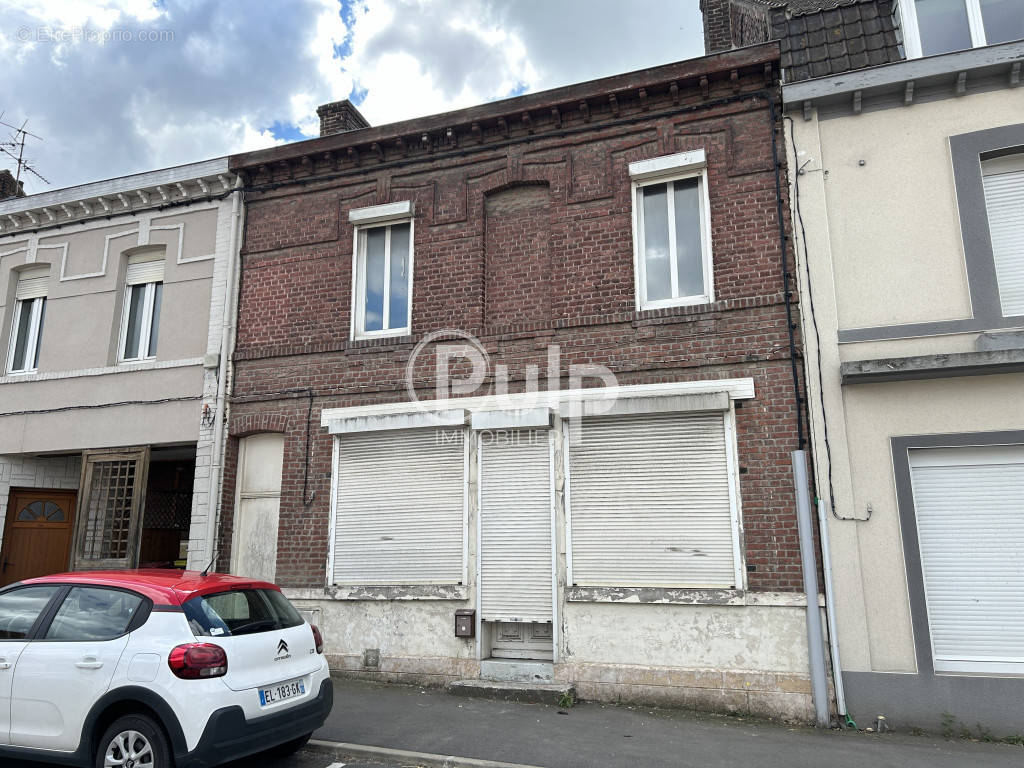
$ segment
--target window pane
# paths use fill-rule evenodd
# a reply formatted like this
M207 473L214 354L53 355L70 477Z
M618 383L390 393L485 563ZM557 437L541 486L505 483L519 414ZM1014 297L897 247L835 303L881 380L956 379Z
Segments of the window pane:
M24 639L37 618L61 587L57 585L48 585L18 589L0 595L0 639Z
M18 323L16 337L14 341L14 354L11 367L11 371L21 371L26 369L26 359L28 338L30 333L32 300L23 300L18 302L17 307Z
M291 614L264 599L267 592L251 589L242 589L191 598L183 604L183 610L194 635L215 637L248 634L272 631L301 624L303 619L291 608Z
M160 312L162 293L162 283L154 283L154 292L152 318L151 330L148 348L148 356L155 356L156 352L160 318Z
M656 184L641 188L642 203L644 258L646 277L646 299L650 301L671 298L671 278L669 254L667 203L667 184Z
M702 253L702 241L700 223L700 199L698 178L674 182L674 203L678 296L697 296L705 294Z
M89 587L75 587L68 593L45 635L46 639L72 641L108 640L124 634L139 608L142 598L136 594L109 589Z
M404 224L391 226L390 283L389 312L389 328L402 328L407 326L408 320L408 302L410 234L410 224Z
M385 246L386 227L377 227L366 231L364 329L366 331L382 330L383 326Z
M276 615L278 622L280 628L287 628L301 625L305 621L302 617L283 594L274 590L265 589L260 591L270 604L273 611Z
M923 55L931 55L972 48L972 43L965 0L916 0L917 17Z
M1024 8L1019 0L980 0L981 11L983 20L987 44L991 45L1024 38Z
M128 287L128 319L126 331L126 338L123 355L124 359L131 359L138 358L140 354L139 350L145 285L134 285Z
M39 355L43 330L46 306L46 298L40 298L36 300L40 303L40 307L38 325L36 337L36 343L34 353L33 368L38 368Z

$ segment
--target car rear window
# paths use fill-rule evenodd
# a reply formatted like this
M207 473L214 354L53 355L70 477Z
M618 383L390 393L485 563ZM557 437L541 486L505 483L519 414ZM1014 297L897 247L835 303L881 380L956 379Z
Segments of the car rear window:
M279 591L267 589L238 589L191 598L183 604L183 610L194 635L198 637L225 637L272 631L301 625L304 619Z

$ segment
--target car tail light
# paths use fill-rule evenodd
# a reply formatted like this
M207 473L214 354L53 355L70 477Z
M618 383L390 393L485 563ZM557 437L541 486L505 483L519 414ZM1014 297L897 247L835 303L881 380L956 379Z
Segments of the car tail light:
M183 679L198 679L220 677L226 674L228 666L226 653L220 646L208 643L191 643L177 646L171 652L168 659L169 667L176 676Z
M312 631L316 650L318 654L323 654L324 648L323 638L318 626L310 624Z

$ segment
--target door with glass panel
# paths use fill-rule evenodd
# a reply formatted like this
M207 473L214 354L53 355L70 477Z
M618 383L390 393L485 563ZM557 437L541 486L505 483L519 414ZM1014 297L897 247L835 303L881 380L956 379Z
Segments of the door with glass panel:
M75 526L73 567L77 570L90 569L129 568L137 565L150 450L148 446L104 451L84 451L77 520Z
M61 572L68 568L76 495L75 491L59 491L47 489L20 489L11 491L0 560L0 587L33 577Z

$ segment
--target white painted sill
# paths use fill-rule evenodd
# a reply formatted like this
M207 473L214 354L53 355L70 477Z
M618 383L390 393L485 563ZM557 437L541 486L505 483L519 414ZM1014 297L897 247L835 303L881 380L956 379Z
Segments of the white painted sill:
M755 592L733 589L697 588L575 586L566 588L566 598L567 602L646 604L749 606L806 607L806 595L801 592ZM824 606L824 596L819 594L819 605Z
M435 584L433 585L334 585L321 588L282 588L283 593L290 599L299 600L341 601L465 601L469 599L469 589L467 585L447 584Z

